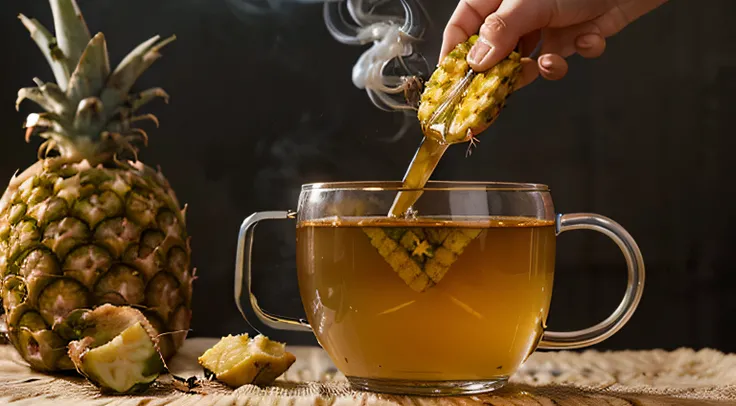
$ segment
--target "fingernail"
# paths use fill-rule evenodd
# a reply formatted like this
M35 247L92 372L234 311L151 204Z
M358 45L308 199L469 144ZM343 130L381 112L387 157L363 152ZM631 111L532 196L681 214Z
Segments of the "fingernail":
M554 64L552 60L551 59L546 57L542 57L539 62L542 67L546 69L548 69L552 68Z
M469 61L475 64L480 64L490 51L493 47L488 42L481 37L474 45L470 52L468 57Z
M591 48L595 43L598 39L598 35L594 34L587 34L581 36L577 38L576 43L577 46L581 48Z

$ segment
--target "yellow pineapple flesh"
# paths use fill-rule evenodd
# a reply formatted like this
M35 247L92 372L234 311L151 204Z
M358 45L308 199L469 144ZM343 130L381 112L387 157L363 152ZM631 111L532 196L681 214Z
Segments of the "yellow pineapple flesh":
M80 339L71 341L68 346L68 354L78 372L103 391L109 393L137 393L145 391L166 368L160 353L158 335L156 331L141 312L131 307L105 304L92 311L79 311L67 326L70 331L76 331Z
M513 51L502 61L487 71L476 73L467 88L454 105L449 106L446 114L442 114L435 123L432 119L435 112L452 91L453 85L462 80L471 69L466 59L470 49L477 40L477 36L473 36L467 41L458 45L443 59L426 84L421 97L417 115L425 135L443 143L451 144L471 141L475 136L489 127L498 116L519 77L521 70L521 55Z
M296 359L294 355L285 350L285 345L271 340L260 334L251 339L247 334L223 337L216 345L206 351L198 360L199 364L209 373L213 374L217 380L231 387L238 387L248 384L263 386L270 385L277 378L289 369Z
M448 55L443 58L425 85L420 100L417 115L424 137L404 177L402 186L405 190L398 192L388 216L399 217L405 215L410 208L422 195L421 191L446 151L451 144L470 142L469 150L475 144L476 136L489 127L499 115L520 76L521 68L521 55L514 51L499 63L487 71L474 73L468 87L456 98L452 97L458 83L464 80L471 70L466 58L469 51L479 36L474 35L465 42L458 44Z

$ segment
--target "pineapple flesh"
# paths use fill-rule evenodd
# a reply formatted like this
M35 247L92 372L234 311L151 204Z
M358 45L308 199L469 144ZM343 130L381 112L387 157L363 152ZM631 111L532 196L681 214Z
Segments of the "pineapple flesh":
M454 84L463 79L470 69L466 59L468 52L479 37L475 34L467 41L456 46L441 62L428 81L421 96L417 115L426 136L433 138L439 142L449 144L472 141L476 135L488 128L498 116L519 77L521 70L521 55L514 50L502 61L487 71L479 72L474 76L465 92L453 106L449 106L447 113L438 118L438 122L432 122L433 114L449 94Z
M517 52L512 52L502 61L487 71L475 73L467 88L454 103L448 105L441 113L435 114L440 106L447 101L456 84L464 79L471 69L466 59L468 52L479 37L475 34L468 41L458 44L440 63L427 82L421 95L417 115L424 137L404 177L402 185L405 190L398 193L389 212L389 217L402 217L422 195L421 190L428 180L449 146L453 144L469 142L468 154L477 141L476 136L489 127L499 115L520 76L521 70L521 55Z
M216 345L206 351L198 360L199 364L203 367L208 374L213 374L218 381L235 388L248 384L263 386L270 385L280 376L289 369L296 359L294 355L286 351L284 344L273 341L260 334L252 339L246 334L223 337Z
M162 174L137 160L137 142L148 139L144 131L135 127L136 122L147 119L157 122L155 116L137 113L139 108L153 99L169 97L161 88L131 93L134 82L160 56L159 51L168 41L155 36L134 49L113 71L110 67L104 35L100 33L91 38L75 0L50 0L56 26L56 38L37 21L21 15L20 19L49 62L57 83L45 83L35 78L37 86L19 90L18 103L28 98L41 106L46 112L28 116L26 137L38 135L46 140L39 149L39 161L12 179L0 201L0 298L5 314L9 339L32 368L43 371L75 369L65 349L72 337L69 327L82 309L94 309L102 304L131 305L141 309L153 329L161 336L159 346L164 358L169 359L182 344L190 325L190 306L194 272L190 267L190 248L184 213L170 185Z
M69 342L68 353L77 371L101 389L103 393L120 393L127 394L144 392L166 368L159 350L157 333L142 313L130 307L119 307L107 304L97 308L93 311L85 312L73 322L70 331L76 331L82 339Z

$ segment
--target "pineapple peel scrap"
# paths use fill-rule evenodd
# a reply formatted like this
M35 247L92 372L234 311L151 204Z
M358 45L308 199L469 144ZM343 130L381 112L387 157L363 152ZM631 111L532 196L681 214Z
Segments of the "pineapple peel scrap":
M521 70L521 55L514 51L498 64L485 72L473 72L465 58L478 37L474 35L467 41L456 46L440 63L426 84L422 93L417 115L425 136L444 144L450 144L474 141L474 137L486 129L495 121L518 80Z

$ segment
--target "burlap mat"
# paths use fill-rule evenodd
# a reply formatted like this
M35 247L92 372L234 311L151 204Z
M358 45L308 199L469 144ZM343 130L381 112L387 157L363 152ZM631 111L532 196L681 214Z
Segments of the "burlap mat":
M512 405L516 406L541 405L736 405L736 355L728 355L712 350L693 351L688 349L667 352L659 350L639 352L558 352L536 353L512 379L507 387L490 395L457 398L412 398L351 391L341 374L337 373L325 353L320 348L304 347L289 348L299 359L288 373L278 380L276 386L262 389L250 385L233 391L214 382L206 382L186 394L184 385L174 385L170 376L163 377L145 396L102 396L84 380L76 377L48 376L31 371L11 346L0 346L0 404L26 405L205 405L395 405L467 405ZM203 375L195 359L216 341L211 339L193 339L188 341L169 366L173 374L184 377Z

